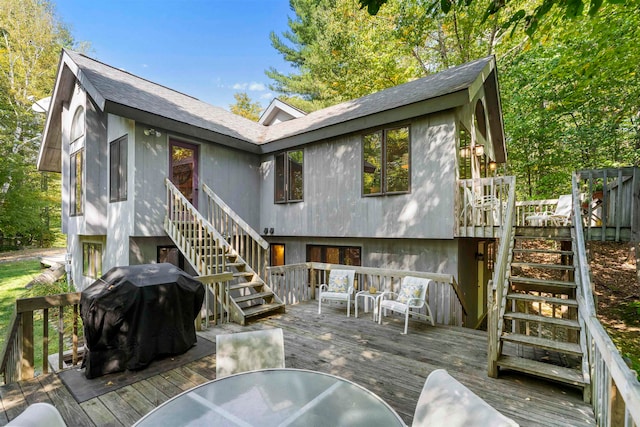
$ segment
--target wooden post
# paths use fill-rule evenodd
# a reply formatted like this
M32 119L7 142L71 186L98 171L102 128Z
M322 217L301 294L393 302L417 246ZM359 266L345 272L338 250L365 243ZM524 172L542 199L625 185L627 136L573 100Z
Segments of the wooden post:
M311 297L312 300L315 300L316 296L316 279L315 270L312 265L309 270L310 277Z
M22 338L21 376L21 380L25 380L34 378L34 341L33 318L33 311L28 311L20 314L21 318Z
M49 334L48 315L49 309L43 309L43 375L48 373L48 356Z
M625 403L619 392L617 386L610 378L609 408L609 426L621 426L625 425Z

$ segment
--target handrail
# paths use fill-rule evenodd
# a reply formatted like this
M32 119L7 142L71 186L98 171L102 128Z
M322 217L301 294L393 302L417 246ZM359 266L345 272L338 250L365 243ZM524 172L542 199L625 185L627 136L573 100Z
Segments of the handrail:
M223 201L210 187L203 183L203 190L208 197L219 207L219 209L228 215L232 221L240 227L256 241L262 248L266 249L269 247L269 243L259 235L260 234L256 231ZM216 222L209 220L215 226Z
M503 327L503 318L506 306L506 298L509 281L510 271L510 266L514 236L514 226L513 228L515 209L515 177L509 189L507 205L497 258L494 264L494 272L493 277L488 284L488 319L487 323L488 335L488 375L491 377L497 377L497 361L500 355L500 339Z
M207 185L203 183L202 187L205 194L208 198L206 213L208 222L223 236L228 239L231 246L253 269L261 275L264 275L268 260L268 255L269 243L264 239L217 195Z
M399 285L402 278L408 276L427 278L433 280L437 286L430 290L430 305L434 304L432 311L434 318L437 323L462 326L468 310L463 298L463 294L453 275L436 273L389 269L311 262L281 266L267 267L270 288L274 290L282 300L289 304L315 299L315 289L320 280L327 280L326 272L334 268L355 270L357 279L355 284L356 290L367 290L371 285L380 290L393 290Z
M574 221L575 235L577 253L574 257L576 279L578 286L579 313L584 325L586 342L585 347L587 351L591 382L591 400L598 425L606 426L613 425L640 425L640 385L635 374L630 370L620 355L611 339L597 318L586 251L582 221ZM580 218L582 213L578 183L579 173L573 176L572 181L574 218Z
M58 307L58 369L62 369L64 360L65 349L64 340L64 307L73 306L71 351L72 351L72 365L78 364L78 328L80 292L25 298L16 300L15 307L8 336L2 351L0 371L4 377L5 384L34 377L35 368L34 341L34 312L42 309L43 321L43 344L42 373L48 373L49 367L49 336L48 332L49 324L49 309Z

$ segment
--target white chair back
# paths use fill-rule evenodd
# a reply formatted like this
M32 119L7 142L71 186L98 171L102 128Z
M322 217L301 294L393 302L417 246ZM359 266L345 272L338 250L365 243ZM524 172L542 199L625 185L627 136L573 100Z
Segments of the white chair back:
M216 336L216 377L219 378L242 372L272 368L284 368L285 364L283 330L279 328L219 335Z
M53 405L47 403L41 402L29 405L23 412L6 425L9 426L32 427L39 427L43 426L50 427L66 427L66 424L59 412Z
M451 376L443 369L436 369L427 377L415 409L412 427L440 426L455 427L483 427L487 426L498 427L518 427L517 423L503 415Z

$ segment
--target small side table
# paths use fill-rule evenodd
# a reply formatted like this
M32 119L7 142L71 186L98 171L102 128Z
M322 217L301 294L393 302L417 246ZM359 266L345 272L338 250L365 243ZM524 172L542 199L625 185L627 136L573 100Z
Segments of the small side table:
M364 302L365 312L368 305L368 300L371 300L373 304L373 322L377 321L378 312L379 306L379 299L383 292L376 291L376 293L372 293L368 290L364 290L358 292L355 297L355 317L358 318L358 303L359 297L363 297L362 298Z

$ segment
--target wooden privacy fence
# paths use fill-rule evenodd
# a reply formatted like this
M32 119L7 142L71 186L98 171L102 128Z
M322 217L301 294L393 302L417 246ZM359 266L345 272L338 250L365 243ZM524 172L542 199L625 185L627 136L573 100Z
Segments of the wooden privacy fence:
M0 373L3 375L5 384L32 378L37 368L45 375L49 370L49 343L50 314L54 311L57 316L56 326L58 342L57 360L59 369L64 368L65 353L71 350L71 364L75 366L78 362L78 328L80 292L70 293L21 299L16 300L14 314L11 319L9 330L1 355ZM42 340L41 344L42 352L42 366L36 366L35 359L35 334L34 319L37 312L39 322L42 326ZM70 323L71 329L70 341L65 339L65 328L70 325L65 323L65 308L72 311L71 317L66 319Z
M581 195L580 211L585 227L585 235L588 240L607 240L640 242L640 167L628 167L626 168L612 169L582 170L575 173L575 180Z
M428 302L436 323L448 325L462 326L466 319L467 310L462 293L453 275L414 271L398 270L310 262L267 268L269 285L278 296L287 304L293 304L316 299L316 288L323 283L327 283L329 271L333 269L354 269L356 273L354 285L356 292L369 289L372 285L381 291L398 291L402 278L408 276L412 276L430 279L435 282L435 286L430 286L428 292Z

